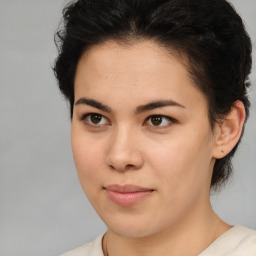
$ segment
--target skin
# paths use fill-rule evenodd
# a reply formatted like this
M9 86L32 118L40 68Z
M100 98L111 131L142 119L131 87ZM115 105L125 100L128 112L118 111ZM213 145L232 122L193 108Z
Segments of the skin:
M193 83L185 67L175 54L171 54L153 42L142 41L129 45L124 45L114 41L110 41L93 47L82 55L79 61L75 78L75 101L72 124L72 147L76 166L81 185L91 204L108 227L103 243L103 250L106 255L114 256L121 255L171 255L182 256L197 255L210 245L213 241L231 227L218 218L211 208L209 194L212 171L216 158L222 157L232 149L241 134L241 125L244 114L241 104L232 113L232 117L213 131L210 126L206 98ZM134 205L126 207L118 205L109 199L104 188L112 184L132 184L153 190L151 194ZM138 107L156 101L171 101L175 104L148 109ZM152 115L161 115L159 123L153 122ZM90 113L97 113L101 122L97 123ZM231 121L239 118L238 122ZM95 105L95 101L101 105ZM229 137L229 132L233 137Z

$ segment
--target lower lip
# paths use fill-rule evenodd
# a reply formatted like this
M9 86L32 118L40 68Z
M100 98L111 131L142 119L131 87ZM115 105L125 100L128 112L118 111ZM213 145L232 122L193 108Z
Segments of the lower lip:
M105 190L107 194L111 201L112 201L118 205L125 207L127 207L132 206L149 196L153 191L140 191L136 192L122 193L114 191L109 190Z

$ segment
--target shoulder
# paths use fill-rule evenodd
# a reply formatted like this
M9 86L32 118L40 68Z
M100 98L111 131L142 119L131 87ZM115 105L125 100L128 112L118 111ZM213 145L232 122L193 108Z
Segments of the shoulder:
M85 244L79 247L65 253L60 255L61 256L105 256L103 255L102 246L102 239L104 235L105 234L102 234L92 241Z
M198 256L239 256L243 255L250 256L256 256L256 231L244 226L238 225L236 225L228 231L221 236L215 241L203 252Z

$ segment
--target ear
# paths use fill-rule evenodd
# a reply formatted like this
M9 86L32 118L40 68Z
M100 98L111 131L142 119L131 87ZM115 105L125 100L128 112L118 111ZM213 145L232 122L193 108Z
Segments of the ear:
M243 126L245 121L246 115L244 106L242 102L238 100L237 100L232 108L230 112L224 119L224 120L219 123L216 124L214 131L214 138L213 157L217 159L219 159L225 157L235 146L239 140L243 130Z

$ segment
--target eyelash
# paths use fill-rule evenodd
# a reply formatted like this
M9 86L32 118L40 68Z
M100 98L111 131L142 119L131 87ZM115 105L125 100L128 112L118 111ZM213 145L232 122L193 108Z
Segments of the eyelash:
M152 123L152 118L161 118L161 122L160 125L149 125L152 127L160 129L163 129L172 125L177 122L175 119L168 116L163 115L159 115L155 114L157 115L152 115L148 117L144 123L146 123L150 121L150 119ZM162 125L163 119L166 119L168 123L167 125L161 126L160 127L161 123Z
M85 114L80 117L82 118L78 118L82 121L86 123L85 124L91 127L96 128L100 128L104 125L99 125L90 123L90 121L88 121L88 118L93 115L97 116L102 118L102 117L106 119L107 119L107 118L100 114L96 113L87 113L89 114Z
M149 115L151 116L147 117L143 124L144 125L150 121L151 120L152 122L152 118L161 118L161 122L160 125L149 125L152 127L159 129L163 129L172 125L178 122L177 121L177 120L168 116L163 115L159 114L155 114L153 115ZM107 118L100 114L96 113L88 113L83 115L79 118L80 120L85 122L85 124L91 127L96 128L102 128L105 124L95 124L89 123L92 121L88 121L88 118L93 115L100 117L101 119L104 118L108 120ZM168 125L163 126L159 126L162 124L164 118L168 120ZM100 121L101 123L101 120Z

